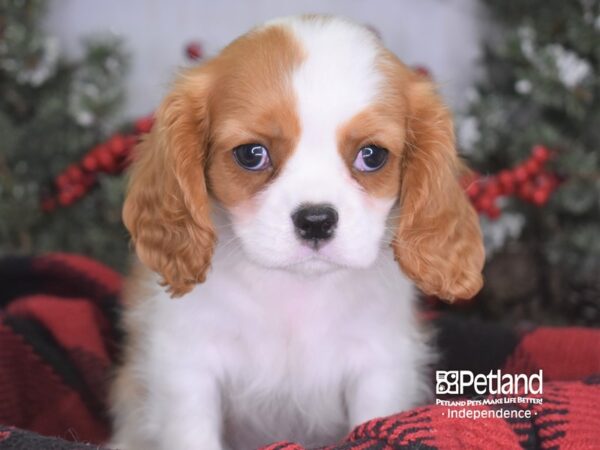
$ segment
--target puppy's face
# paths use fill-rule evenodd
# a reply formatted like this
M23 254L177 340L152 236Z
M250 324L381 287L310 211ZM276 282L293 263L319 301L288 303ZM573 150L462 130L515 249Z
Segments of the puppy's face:
M234 232L249 259L262 266L305 274L318 274L347 267L358 268L372 265L383 245L391 245L402 268L425 291L445 298L470 297L480 288L483 253L477 218L456 180L461 168L454 151L451 119L428 83L411 72L383 47L369 31L340 20L321 18L304 18L273 22L235 41L213 60L184 74L157 113L157 122L148 139L140 147L123 216L142 261L161 274L175 295L180 295L205 278L216 235L209 219L209 195L228 211Z
M342 267L365 267L372 264L378 253L390 209L396 200L399 189L400 159L404 143L403 102L392 105L386 104L386 80L377 66L376 42L369 32L357 27L342 30L326 29L321 21L303 22L298 27L272 26L243 38L226 51L215 90L211 111L211 155L207 172L209 189L217 199L231 211L233 227L250 259L260 265L305 273L319 273Z

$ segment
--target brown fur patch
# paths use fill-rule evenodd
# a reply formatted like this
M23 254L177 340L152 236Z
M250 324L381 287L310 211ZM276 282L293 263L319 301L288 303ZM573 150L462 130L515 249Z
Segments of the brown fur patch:
M340 151L352 175L364 188L371 195L382 198L393 198L398 195L400 187L399 181L402 161L405 149L406 129L406 122L408 111L407 86L410 82L411 72L397 58L384 48L380 46L378 58L377 68L383 75L385 81L381 87L377 97L372 105L338 128L338 143ZM389 151L388 159L384 167L374 172L360 172L352 167L353 162L359 150L370 143L385 148Z
M300 135L300 126L296 111L296 102L291 82L292 71L301 63L303 56L301 49L289 31L280 26L273 26L254 31L242 37L227 47L215 61L216 69L219 75L211 92L210 111L211 128L210 145L210 159L207 172L209 190L224 206L235 206L250 199L278 173L295 147ZM264 171L248 171L239 166L233 158L232 150L241 144L256 143L263 145L268 149L273 167Z
M394 119L403 115L393 110L389 111L385 104L378 104L358 114L339 128L337 134L339 150L353 178L372 196L382 198L397 198L400 186L398 181L400 176L400 160L403 152L404 134L404 128L400 122ZM388 158L385 165L381 169L371 172L362 172L353 168L353 163L360 149L370 144L379 146L388 150Z

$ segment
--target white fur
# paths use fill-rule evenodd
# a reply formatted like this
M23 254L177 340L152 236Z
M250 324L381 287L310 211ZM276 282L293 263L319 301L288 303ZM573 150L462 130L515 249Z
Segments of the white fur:
M372 418L393 414L423 401L427 394L425 370L432 357L414 311L415 294L411 283L400 271L385 240L386 224L395 199L373 199L352 179L338 152L335 137L337 127L367 106L377 93L381 77L373 70L377 47L368 31L341 20L308 23L287 19L278 22L290 27L307 52L307 59L293 77L302 131L300 143L280 175L254 202L257 206L251 213L245 208L228 212L217 206L215 212L219 242L207 280L179 300L172 300L157 284L157 275L148 280L149 297L127 312L126 322L144 333L141 346L126 363L134 369L136 382L147 391L133 402L118 393L113 407L116 417L115 447L127 449L248 449L282 439L313 445L331 444L343 437L352 427ZM334 239L317 252L301 244L295 236L290 215L303 202L330 203L338 210L340 221Z

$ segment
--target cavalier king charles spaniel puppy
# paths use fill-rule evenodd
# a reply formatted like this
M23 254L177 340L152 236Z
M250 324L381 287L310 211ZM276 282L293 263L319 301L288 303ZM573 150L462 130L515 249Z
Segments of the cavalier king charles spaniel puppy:
M215 57L197 67L183 71L157 111L154 126L136 150L123 216L140 262L134 267L125 293L123 325L127 336L123 356L112 390L115 448L129 449L249 449L278 440L293 440L309 446L332 444L362 422L401 411L428 400L428 369L434 353L415 311L417 290L449 301L470 298L481 288L484 254L478 218L457 180L467 171L456 154L451 116L429 81L403 65L369 29L338 18L305 16L273 20L234 41Z

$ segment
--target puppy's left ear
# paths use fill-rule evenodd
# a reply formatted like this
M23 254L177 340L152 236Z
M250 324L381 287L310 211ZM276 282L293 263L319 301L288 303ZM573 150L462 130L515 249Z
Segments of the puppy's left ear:
M451 115L439 98L430 82L415 75L411 80L408 98L407 139L402 165L400 200L400 218L393 246L395 256L404 272L426 293L449 301L471 298L481 289L483 283L481 274L485 257L478 217L458 181L460 176L468 171L456 154Z

